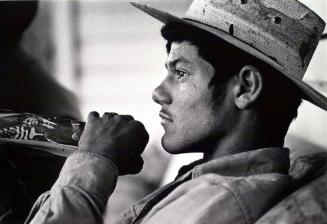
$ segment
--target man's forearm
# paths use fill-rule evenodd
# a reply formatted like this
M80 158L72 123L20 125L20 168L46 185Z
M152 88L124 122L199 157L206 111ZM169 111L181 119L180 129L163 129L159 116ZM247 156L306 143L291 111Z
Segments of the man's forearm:
M90 223L102 223L102 216L107 202L116 185L118 174L118 170L115 164L105 157L90 153L84 152L77 152L69 156L62 170L58 179L50 191L46 194L42 196L34 206L26 222L27 223L35 223L39 224L44 223L79 223L83 224Z

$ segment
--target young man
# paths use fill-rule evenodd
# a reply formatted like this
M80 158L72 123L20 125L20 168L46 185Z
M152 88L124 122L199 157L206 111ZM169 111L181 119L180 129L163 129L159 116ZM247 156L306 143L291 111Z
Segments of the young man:
M238 0L233 1L221 0L195 0L182 20L164 12L139 4L132 4L166 24L162 30L162 35L167 41L167 75L159 86L153 91L153 100L162 106L160 115L165 132L162 138L162 146L170 153L204 152L203 159L181 169L175 181L150 195L132 207L122 216L121 223L169 224L178 223L253 223L284 196L291 185L291 178L288 174L289 164L289 150L283 147L284 138L290 123L297 115L297 110L302 98L307 100L327 110L327 99L306 84L301 81L324 27L324 22L310 10L295 0L286 1ZM142 124L130 116L107 113L100 117L98 113L92 111L89 115L87 125L79 143L79 150L68 158L59 178L51 190L42 197L31 212L28 223L97 223L102 221L102 214L106 203L115 186L118 175L138 173L142 166L141 154L147 142L148 136Z

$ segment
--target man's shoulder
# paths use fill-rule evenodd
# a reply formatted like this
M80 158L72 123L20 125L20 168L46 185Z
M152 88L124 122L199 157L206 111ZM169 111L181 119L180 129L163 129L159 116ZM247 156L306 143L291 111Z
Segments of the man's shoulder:
M226 220L226 223L252 223L262 216L269 208L273 206L276 199L286 189L290 179L289 175L273 174L266 174L243 177L224 176L211 173L186 181L180 185L159 202L158 202L147 216L146 220L150 220L154 222L160 220L172 221L173 220L184 220L187 216L187 223L209 223L213 219ZM130 212L135 210L136 206ZM133 216L137 216L135 213Z
M243 215L250 223L254 222L256 220L277 203L284 197L287 190L291 184L292 178L288 175L271 173L267 174L262 174L243 177L224 176L216 174L206 174L198 178L190 180L181 185L179 189L176 189L175 195L179 195L180 197L187 198L200 202L209 200L213 202L213 204L218 204L223 201L232 203Z
M205 174L197 178L187 181L179 187L189 190L187 191L193 191L198 189L202 190L206 190L207 188L220 190L222 187L228 189L233 192L237 192L241 194L250 193L253 191L257 192L258 191L270 191L271 188L275 191L279 189L283 189L290 184L292 180L291 176L283 174L273 173L262 174L246 176L226 176L213 173L208 173L210 174Z

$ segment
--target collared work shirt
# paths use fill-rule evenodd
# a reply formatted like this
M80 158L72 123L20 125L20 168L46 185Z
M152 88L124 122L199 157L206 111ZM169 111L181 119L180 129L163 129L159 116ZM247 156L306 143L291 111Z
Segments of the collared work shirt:
M264 148L223 157L195 166L194 168L178 177L173 183L155 192L139 202L124 213L120 223L125 224L139 223L146 224L180 224L245 223L253 223L278 201L291 183L291 178L288 174L289 164L289 150L284 148ZM81 223L101 223L103 212L108 199L114 188L116 183L118 171L114 164L108 159L88 153L76 152L69 157L56 183L50 191L39 198L26 223Z

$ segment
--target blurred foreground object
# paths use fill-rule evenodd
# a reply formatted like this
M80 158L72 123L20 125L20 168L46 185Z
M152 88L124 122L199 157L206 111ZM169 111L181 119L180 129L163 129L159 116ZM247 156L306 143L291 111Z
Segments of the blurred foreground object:
M36 14L37 10L38 2L36 1L1 1L0 4L0 40L2 44L4 43L8 44L9 43L15 43L19 41L22 35L24 30L28 27L33 20Z
M0 1L0 103L0 107L18 112L28 112L50 116L57 116L75 119L81 119L78 104L77 97L71 92L62 87L54 78L50 76L49 68L40 66L40 61L34 59L26 51L26 49L31 49L36 52L39 46L35 45L22 47L21 40L25 31L34 19L38 10L38 1ZM0 177L2 182L0 189L0 223L22 223L30 209L32 203L41 193L50 188L56 179L65 160L65 158L44 152L33 150L28 146L24 146L0 144L0 164L1 168ZM35 33L39 37L44 35L40 26Z

